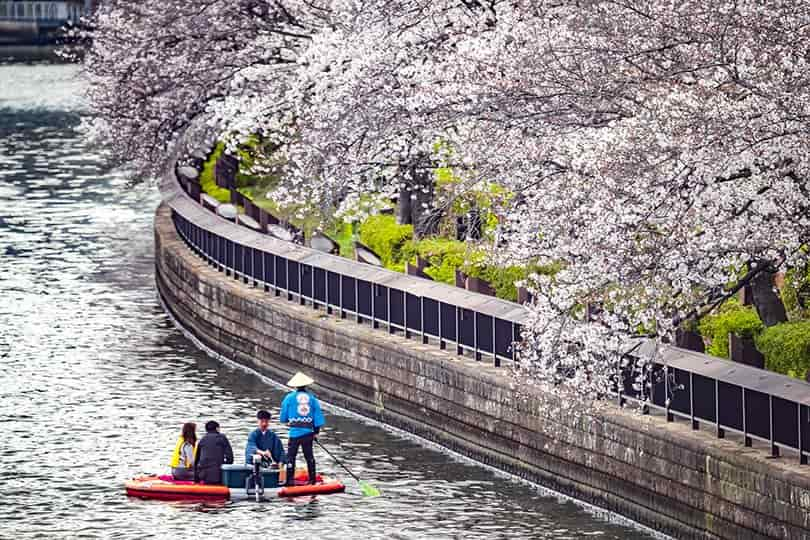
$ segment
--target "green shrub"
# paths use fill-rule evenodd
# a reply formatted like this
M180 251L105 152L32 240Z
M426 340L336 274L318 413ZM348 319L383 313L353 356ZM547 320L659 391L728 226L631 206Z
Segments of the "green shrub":
M763 325L753 307L743 307L735 300L729 300L723 304L717 312L703 318L698 325L701 335L709 339L710 343L707 349L707 353L718 357L729 358L728 334L733 333L741 337L754 337L763 329Z
M353 244L354 234L354 223L340 222L334 224L325 230L325 233L337 243L340 247L340 255L351 259L354 255L354 248Z
M793 377L804 379L805 375L810 367L810 321L799 321L779 324L765 329L756 337L756 347L765 357L767 369Z
M404 271L405 262L413 255L413 225L398 225L394 216L390 215L372 215L359 226L359 240L379 255L385 267L399 271Z
M810 306L808 300L810 296L810 265L805 267L793 268L786 273L784 285L781 289L780 294L784 304L790 320L810 318Z
M204 163L203 168L200 174L200 182L203 191L223 203L230 202L230 193L228 189L217 187L215 179L215 165L217 161L222 154L225 148L224 142L219 142Z
M468 247L466 243L451 239L434 237L421 240L415 244L416 254L429 262L431 266L426 269L424 273L436 281L451 284L455 284L455 270L463 265L468 253Z
M517 282L526 280L530 274L553 275L558 271L558 267L552 265L548 266L535 265L519 266L499 266L486 264L483 253L463 266L462 270L468 275L486 280L493 288L497 297L512 301L517 301Z

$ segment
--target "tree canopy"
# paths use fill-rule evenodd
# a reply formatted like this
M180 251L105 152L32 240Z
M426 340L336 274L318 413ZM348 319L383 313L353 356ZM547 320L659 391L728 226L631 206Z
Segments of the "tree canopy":
M463 189L493 181L514 195L503 202L501 244L493 255L510 264L532 261L561 267L554 276L536 276L527 283L535 293L521 357L539 381L598 395L610 387L630 338L643 335L666 341L680 322L700 315L747 283L769 286L774 271L806 264L810 228L807 142L810 113L810 75L806 45L810 31L810 3L790 0L553 0L210 0L202 2L113 1L101 4L87 69L94 83L90 94L98 115L96 130L122 159L133 160L144 172L179 143L190 145L212 134L234 140L257 132L278 142L287 167L278 198L329 198L347 207L366 194L392 195L418 171L450 167Z

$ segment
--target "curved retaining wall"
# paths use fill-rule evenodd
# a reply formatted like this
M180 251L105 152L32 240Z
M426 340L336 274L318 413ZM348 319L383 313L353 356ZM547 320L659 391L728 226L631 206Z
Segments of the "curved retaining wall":
M679 538L810 538L810 480L799 466L785 460L769 460L760 452L660 418L643 416L608 405L596 414L576 414L529 388L516 393L513 379L501 369L344 320L301 306L224 276L194 255L176 233L169 207L161 204L155 217L156 277L159 292L178 322L215 352L282 382L300 368L314 375L317 392L330 402L406 430L472 458L623 515Z

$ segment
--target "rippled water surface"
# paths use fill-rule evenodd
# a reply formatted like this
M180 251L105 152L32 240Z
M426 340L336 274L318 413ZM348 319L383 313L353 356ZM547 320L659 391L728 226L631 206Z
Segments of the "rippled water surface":
M180 505L127 499L122 481L141 472L164 471L182 421L217 419L240 455L257 407L276 408L283 394L251 375L220 365L198 352L171 324L156 301L153 277L151 220L159 198L153 186L129 185L127 175L110 167L99 152L85 144L77 128L83 109L79 96L82 86L72 65L0 64L0 406L0 538L196 538L208 532L212 538L287 537L310 538L647 538L644 532L618 524L557 498L359 420L328 410L328 429L322 439L357 472L383 490L381 498L361 499L348 478L349 493L310 500L235 503L221 506ZM327 473L340 474L324 453L318 453L319 466Z

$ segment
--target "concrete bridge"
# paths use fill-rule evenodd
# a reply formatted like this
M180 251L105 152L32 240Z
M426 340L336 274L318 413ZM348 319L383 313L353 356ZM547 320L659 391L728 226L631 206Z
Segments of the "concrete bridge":
M83 16L89 14L92 8L92 0L0 0L0 45L17 44L45 44L55 42L58 38L62 28L66 26L77 25Z

